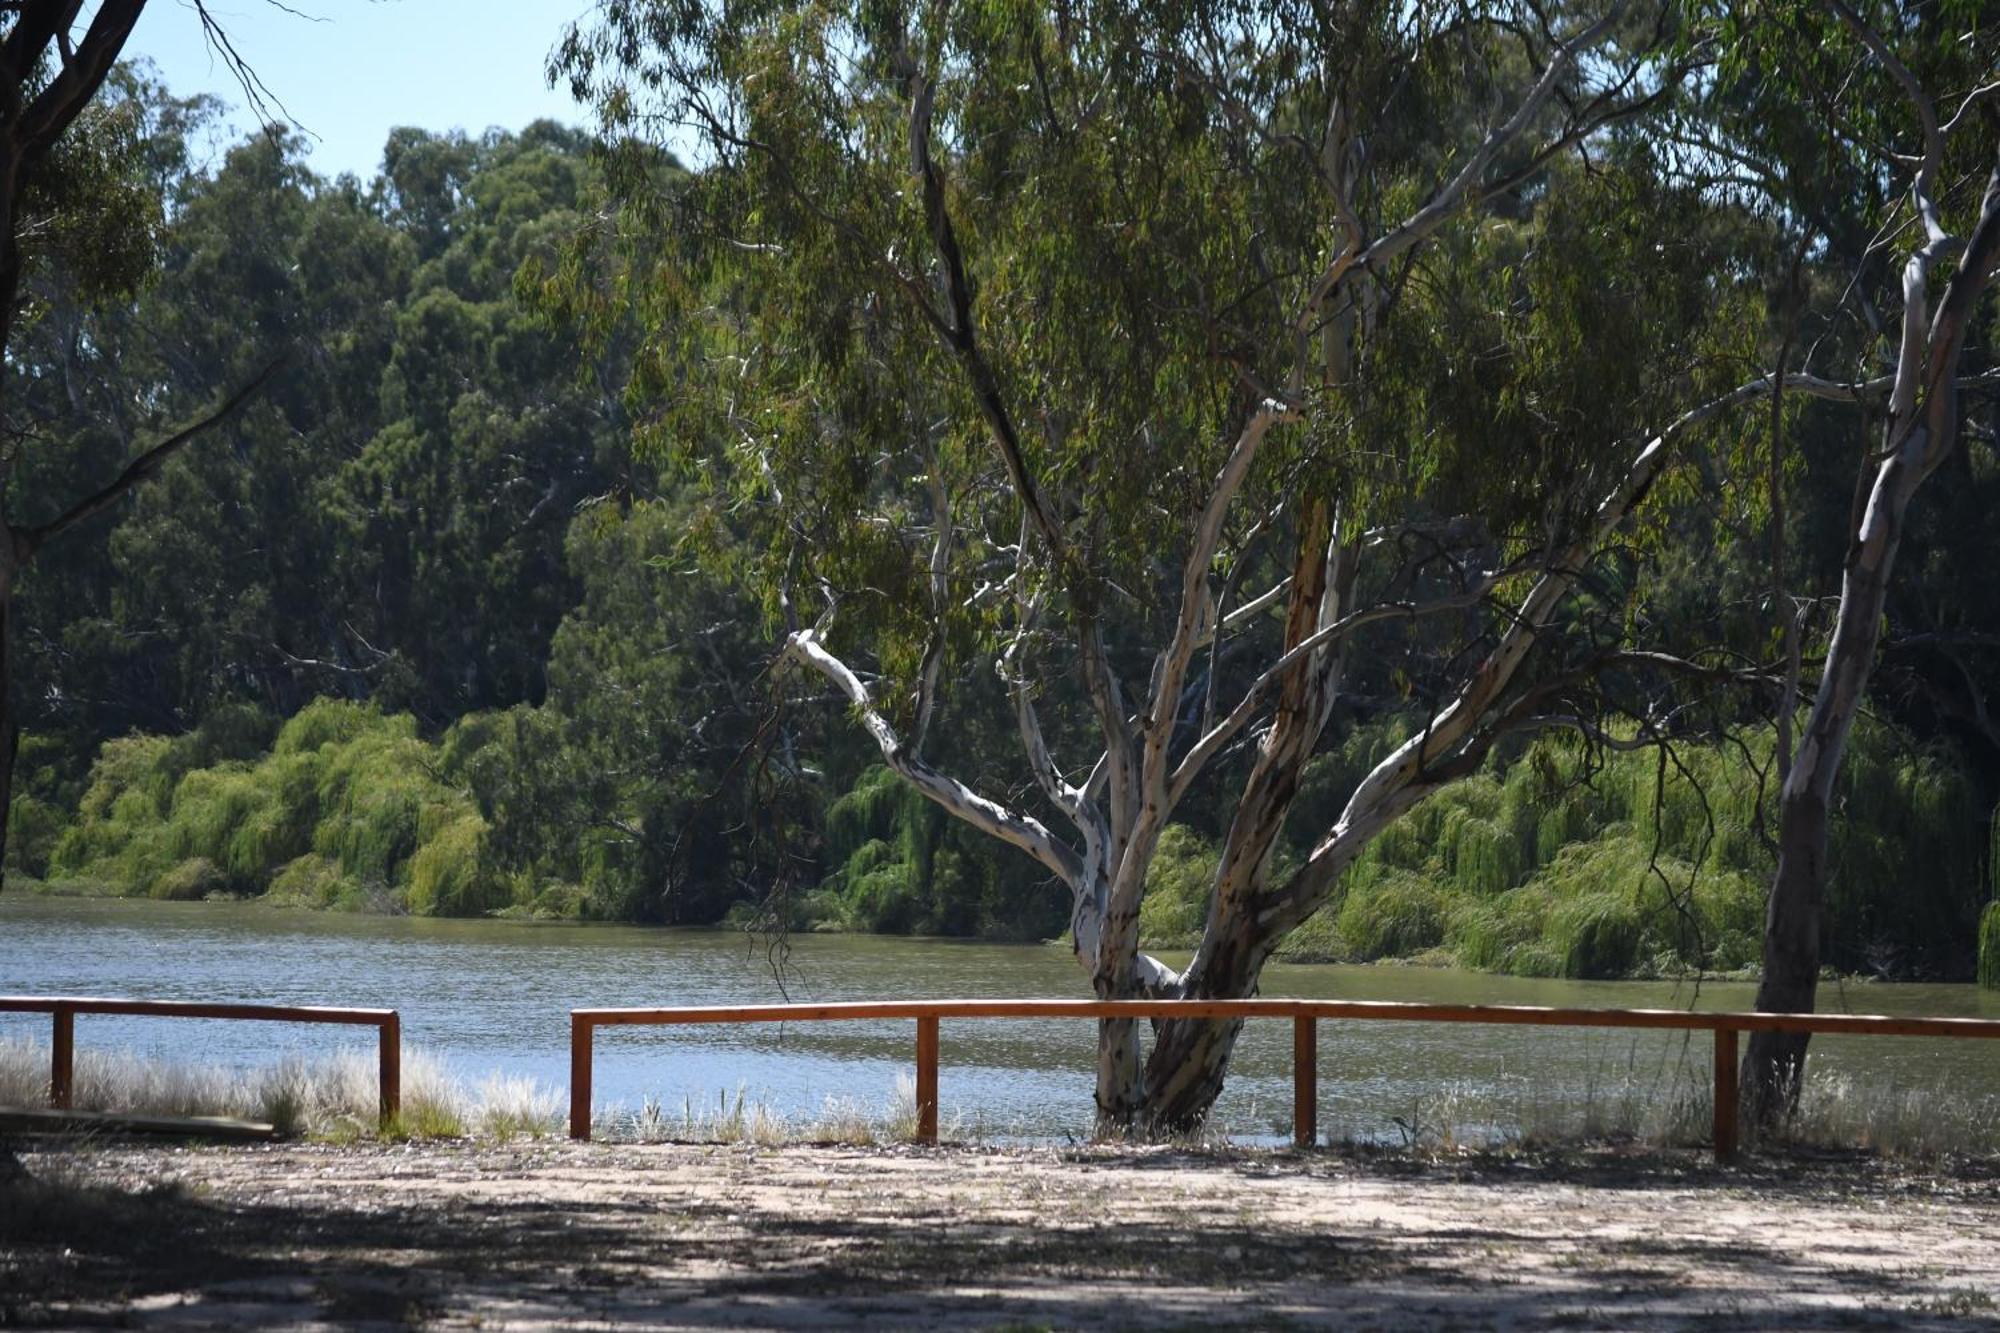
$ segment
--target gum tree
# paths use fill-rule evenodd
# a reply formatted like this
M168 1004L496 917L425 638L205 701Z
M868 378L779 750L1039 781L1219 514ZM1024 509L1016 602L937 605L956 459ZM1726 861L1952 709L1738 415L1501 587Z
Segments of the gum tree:
M40 313L29 278L38 271L87 299L113 300L130 294L150 270L163 202L148 191L136 98L106 99L103 93L146 0L102 0L85 20L77 0L22 0L0 6L0 354L11 353L22 326ZM19 727L11 691L14 600L21 577L46 546L119 503L201 433L239 410L277 368L275 362L226 394L216 408L138 450L121 470L79 496L25 498L13 492L39 425L20 412L19 396L5 381L18 371L18 358L10 357L6 376L0 376L0 698L0 811L10 810ZM254 94L259 85L220 34L200 0L193 15L221 44L227 61ZM0 819L0 861L4 860L7 821Z
M1339 893L1343 871L1380 831L1516 735L1566 725L1615 743L1633 733L1601 724L1604 681L1637 698L1692 663L1632 647L1630 614L1648 540L1632 520L1704 422L1764 391L1747 373L1746 309L1699 197L1665 188L1625 129L1671 94L1690 56L1664 13L1501 5L1166 4L1086 6L619 3L569 34L551 67L600 108L621 203L556 272L526 275L547 302L586 328L638 307L651 334L631 391L643 436L713 481L714 521L755 525L768 541L758 575L789 657L832 688L892 771L951 814L1031 857L1071 892L1071 946L1099 996L1249 996L1279 941ZM1101 1024L1096 1099L1102 1130L1195 1125L1220 1093L1238 1024L1183 1020L1160 1025L1147 1055L1136 1022ZM1195 957L1176 971L1137 946L1146 874L1169 820L1198 787L1232 809ZM1302 860L1278 852L1311 760L1388 707L1421 721L1366 764ZM1019 742L1013 761L951 745L963 671L999 671ZM661 189L660 148L692 153L691 177Z
M1709 16L1727 53L1693 141L1766 211L1784 218L1838 295L1807 303L1788 339L1802 348L1807 383L1820 362L1856 386L1853 398L1880 427L1879 441L1858 467L1853 510L1844 528L1840 590L1809 709L1795 724L1789 697L1779 710L1777 856L1768 902L1758 1009L1809 1013L1815 1006L1835 788L1848 740L1876 664L1899 552L1919 489L1957 447L1962 394L1994 384L1978 325L2000 256L2000 175L1996 67L2000 54L1986 10L1960 4L1853 5L1843 0L1812 0L1748 11L1722 6ZM1753 1113L1766 1123L1796 1105L1808 1042L1806 1034L1756 1033L1746 1049L1742 1084ZM1787 649L1796 681L1805 625L1793 621Z

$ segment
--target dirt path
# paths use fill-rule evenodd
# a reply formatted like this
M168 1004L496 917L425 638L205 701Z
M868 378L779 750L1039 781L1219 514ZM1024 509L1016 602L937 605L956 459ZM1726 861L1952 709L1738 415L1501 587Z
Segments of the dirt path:
M139 1327L736 1328L1544 1328L1993 1327L2000 1290L2000 1176L1993 1169L1917 1176L1870 1161L1764 1162L1723 1170L1691 1155L1421 1164L1312 1155L529 1144L513 1146L186 1148L95 1146L29 1153L33 1182L0 1183L0 1324Z

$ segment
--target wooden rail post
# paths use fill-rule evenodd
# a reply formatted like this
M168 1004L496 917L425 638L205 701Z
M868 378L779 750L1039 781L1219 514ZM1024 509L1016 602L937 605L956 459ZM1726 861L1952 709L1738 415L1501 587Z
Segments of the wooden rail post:
M50 1078L50 1106L59 1110L71 1109L73 1096L74 1028L74 1011L58 1004L52 1011L51 1071Z
M1737 1030L1732 1027L1718 1025L1714 1031L1714 1079L1713 1144L1716 1160L1725 1161L1735 1157L1738 1147L1738 1125L1739 1103Z
M916 1138L919 1143L935 1144L938 1137L938 1090L939 1018L934 1014L917 1017L916 1054Z
M572 1140L585 1141L591 1138L592 1065L593 1026L589 1018L573 1011L571 1017L570 1134Z
M399 1014L392 1014L381 1022L378 1032L378 1082L380 1127L385 1133L400 1116L401 1098L401 1043Z
M1317 1020L1309 1014L1294 1017L1293 1065L1294 1081L1294 1141L1297 1147L1310 1148L1317 1143Z

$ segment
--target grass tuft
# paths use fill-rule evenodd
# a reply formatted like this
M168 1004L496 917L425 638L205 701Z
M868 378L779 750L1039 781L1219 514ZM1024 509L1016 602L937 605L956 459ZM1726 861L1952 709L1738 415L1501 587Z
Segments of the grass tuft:
M815 1114L791 1117L748 1095L746 1088L719 1090L712 1105L686 1097L677 1116L656 1097L647 1097L636 1113L615 1105L600 1110L593 1123L596 1137L627 1141L745 1143L767 1146L803 1143L873 1146L914 1140L917 1122L914 1078L901 1073L886 1104L872 1108L852 1097L828 1097ZM940 1125L940 1139L953 1139L965 1136L961 1121Z
M94 1050L77 1052L72 1103L79 1110L174 1116L227 1116L273 1123L281 1133L350 1142L376 1135L379 1110L376 1053L352 1048L311 1060L291 1058L265 1070L241 1070L161 1061L126 1052ZM541 1137L554 1133L561 1125L559 1092L528 1078L495 1074L471 1089L444 1064L420 1049L404 1049L401 1116L386 1131L390 1138ZM0 1106L47 1106L49 1054L45 1044L14 1038L0 1042Z

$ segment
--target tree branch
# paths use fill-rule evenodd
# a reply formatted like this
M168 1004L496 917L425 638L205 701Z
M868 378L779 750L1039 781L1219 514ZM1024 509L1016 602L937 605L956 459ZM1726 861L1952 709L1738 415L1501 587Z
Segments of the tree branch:
M144 6L144 0L103 0L73 58L61 62L58 72L23 109L11 135L17 153L29 160L44 153L91 101L116 62ZM23 78L55 31L17 52L10 32L6 56L16 75ZM75 8L64 4L58 30L74 17ZM21 55L27 58L27 66L16 63Z
M134 459L115 479L98 491L78 501L60 516L45 524L15 532L15 546L23 561L71 528L110 507L141 483L155 475L176 453L200 435L237 413L289 360L289 352L274 359L212 412L179 430Z
M1301 332L1316 322L1318 313L1351 271L1384 263L1407 251L1440 227L1473 189L1502 148L1519 136L1553 94L1561 81L1581 55L1607 38L1622 7L1614 5L1605 15L1559 48L1544 71L1507 120L1491 132L1451 179L1442 184L1425 204L1395 227L1363 247L1351 243L1343 248L1317 281L1296 322Z
M1281 656L1252 683L1230 714L1203 735L1176 766L1170 782L1170 799L1175 804L1210 761L1255 716L1266 693L1300 660L1337 642L1365 626L1389 620L1414 620L1424 616L1475 607L1503 577L1520 571L1511 569L1488 572L1461 593L1422 603L1410 602L1384 603L1352 612L1315 631Z
M1019 498L1036 529L1059 560L1068 552L1064 531L1028 469L1021 441L1000 389L999 380L976 338L971 285L958 239L947 205L943 181L930 153L930 126L935 85L904 51L899 61L912 90L908 130L913 172L920 178L926 219L942 266L949 312L944 331L948 345L964 369L973 398L986 421Z
M1082 859L1037 820L1008 809L935 770L907 750L892 727L875 706L865 683L843 662L821 644L815 629L801 629L788 637L784 651L819 670L850 700L878 747L886 764L927 798L966 823L1031 855L1075 891L1083 868Z
M1144 743L1143 776L1150 798L1164 793L1168 785L1168 753L1178 713L1178 702L1187 667L1204 636L1209 602L1208 576L1228 510L1254 462L1259 445L1274 425L1292 419L1292 409L1277 400L1267 398L1251 413L1214 482L1198 522L1183 573L1180 612L1169 644L1160 654L1154 676Z
M1301 920L1322 902L1356 847L1455 773L1472 754L1459 746L1508 688L1541 633L1591 557L1644 498L1662 471L1673 443L1684 433L1731 407L1767 394L1770 377L1764 376L1689 411L1642 446L1613 489L1599 505L1589 531L1562 551L1526 594L1505 634L1456 696L1418 734L1392 752L1357 785L1338 820L1288 882L1277 890L1278 910L1288 920Z

